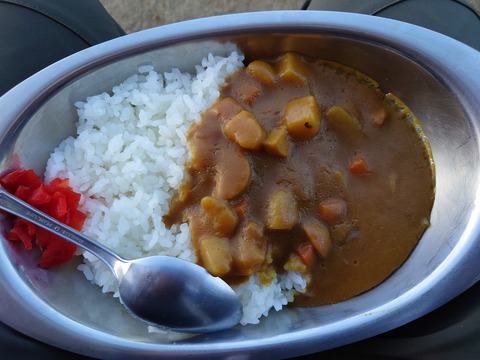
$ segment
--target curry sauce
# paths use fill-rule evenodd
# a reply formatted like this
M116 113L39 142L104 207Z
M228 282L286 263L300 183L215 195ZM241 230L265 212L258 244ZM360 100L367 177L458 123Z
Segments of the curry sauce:
M205 112L200 122L192 126L188 136L191 158L186 167L186 180L172 202L170 212L164 219L167 225L187 221L200 264L216 276L220 276L233 284L244 280L254 273L266 284L277 274L290 270L300 271L310 282L306 293L296 297L294 305L315 305L342 301L367 290L380 283L404 262L428 226L434 198L434 166L430 148L418 121L403 103L391 94L384 95L373 80L355 70L335 63L311 59L291 52L274 59L252 62L229 78L218 102Z

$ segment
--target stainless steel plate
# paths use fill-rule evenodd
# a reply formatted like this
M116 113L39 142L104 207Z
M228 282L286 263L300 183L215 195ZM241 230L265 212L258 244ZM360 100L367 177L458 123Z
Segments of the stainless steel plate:
M310 56L336 61L359 70L377 80L384 91L395 93L409 106L421 121L431 143L437 171L437 193L432 215L432 224L406 263L381 285L353 299L333 305L274 312L258 325L239 327L221 333L195 337L179 342L164 341L129 316L117 302L84 279L73 264L54 270L36 269L33 256L3 238L0 243L0 319L15 328L42 341L82 354L104 358L237 358L286 357L323 350L370 337L408 322L436 308L462 292L480 278L479 209L478 205L479 175L480 53L456 41L429 30L387 19L344 13L304 11L288 11L231 15L178 23L125 36L80 52L53 65L23 82L0 99L0 172L18 164L42 172L50 152L67 136L73 134L76 115L73 104L87 96L106 91L135 72L138 66L146 63L153 64L159 72L175 66L187 71L210 51L218 51L218 44L229 42L238 45L249 59L268 57L286 51L297 51Z

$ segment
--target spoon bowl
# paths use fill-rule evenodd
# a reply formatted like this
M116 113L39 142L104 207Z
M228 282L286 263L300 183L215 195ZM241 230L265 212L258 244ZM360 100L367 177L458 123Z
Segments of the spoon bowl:
M92 253L104 262L114 274L119 284L119 296L122 303L132 315L151 325L161 327L172 331L201 334L225 330L237 324L242 316L242 306L237 296L231 287L220 278L212 276L203 268L193 263L173 257L163 256L152 256L134 260L125 260L101 244L38 210L0 188L0 209L21 217L73 243Z
M202 333L223 330L231 327L240 321L242 313L241 306L233 290L221 279L210 276L206 270L190 262L167 256L153 256L129 262L129 267L120 283L119 292L122 302L130 311L149 323L156 324L160 323L166 328L179 330L185 332ZM162 294L162 301L158 304L158 294ZM188 279L184 274L188 272Z

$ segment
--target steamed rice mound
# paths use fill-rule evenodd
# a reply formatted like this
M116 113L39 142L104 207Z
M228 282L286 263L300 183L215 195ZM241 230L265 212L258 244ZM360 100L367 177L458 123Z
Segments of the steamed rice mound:
M175 256L192 262L196 261L187 223L167 229L162 221L162 216L168 212L170 201L184 179L184 165L189 159L186 136L191 124L200 120L202 112L209 108L217 99L225 79L243 65L243 56L235 51L225 56L208 56L197 66L195 74L182 73L177 69L161 74L157 73L152 66L141 66L139 72L113 88L110 94L104 93L87 98L84 102L75 103L79 117L76 136L67 138L51 155L47 165L45 177L47 182L56 177L69 178L73 189L83 194L81 208L89 214L82 230L85 234L99 241L123 257L131 259L154 255ZM248 282L234 287L245 309L241 324L255 324L273 308L277 311L293 299L295 293L304 291L306 283L302 275L291 271L276 278L269 286L262 286L256 276L251 276ZM88 280L117 297L117 283L109 269L99 260L83 250L84 264L78 266Z

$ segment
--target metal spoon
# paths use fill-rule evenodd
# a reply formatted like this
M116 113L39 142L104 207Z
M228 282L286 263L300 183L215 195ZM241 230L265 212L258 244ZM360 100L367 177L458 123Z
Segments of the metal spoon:
M135 260L127 260L123 259L101 244L45 214L0 188L0 208L25 219L79 246L95 255L105 263L115 275L119 284L119 293L121 302L132 314L151 325L158 326L174 331L193 333L208 333L227 329L238 323L242 316L242 305L231 287L222 280L209 274L205 269L195 264L177 258L165 256L153 256Z

